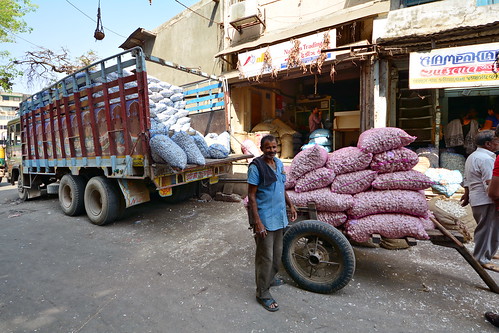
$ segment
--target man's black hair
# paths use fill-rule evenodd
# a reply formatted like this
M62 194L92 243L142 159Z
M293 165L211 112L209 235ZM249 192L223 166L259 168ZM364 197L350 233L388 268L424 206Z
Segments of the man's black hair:
M275 136L274 136L270 134L263 136L260 143L260 146L261 150L264 146L264 143L268 141L268 142L277 141Z

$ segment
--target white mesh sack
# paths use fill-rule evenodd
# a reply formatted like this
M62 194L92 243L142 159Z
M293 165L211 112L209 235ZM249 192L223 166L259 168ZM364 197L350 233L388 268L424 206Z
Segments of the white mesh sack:
M363 152L370 153L377 153L405 146L413 142L417 138L408 134L403 129L392 127L387 127L383 128L375 128L367 130L361 133L359 137L357 147L361 149Z
M304 192L325 187L331 184L335 176L334 171L325 167L322 167L311 171L307 173L303 176L296 180L295 189L296 192Z
M346 222L345 229L349 237L353 240L359 242L364 242L369 240L372 234L379 234L382 236L389 238L394 238L413 237L419 239L430 239L424 228L420 218L408 215L400 214L376 214L357 219L351 219Z
M161 82L160 80L152 76L148 75L147 78L147 80L149 84L153 83L157 83Z
M209 151L209 148L203 136L198 133L197 133L191 137L193 138L193 139L198 148L202 154L205 158L211 158Z
M170 95L170 100L173 102L182 101L184 97L185 96L181 93L176 93L171 96Z
M371 186L372 181L376 178L376 171L370 170L362 170L343 174L337 175L334 179L331 185L331 191L337 193L350 194L354 194L368 190Z
M390 172L411 170L414 166L418 164L419 158L417 154L413 151L406 148L402 147L395 149L375 154L374 155L370 167L373 170L378 171L378 173L383 173Z
M167 82L162 81L158 83L160 84L159 85L164 89L162 90L170 89L171 85L172 86L171 84Z
M320 189L314 190L306 192L296 192L292 190L287 190L286 192L289 198L294 205L298 206L307 207L309 202L315 202L318 211L326 211L339 212L348 210L353 204L353 196L346 194L340 194L331 192L328 188L322 188Z
M362 152L359 148L355 147L344 147L329 154L326 166L334 171L337 175L351 172L363 170L368 168L372 160L373 154L369 153Z
M194 141L194 139L188 134L184 132L176 132L171 138L175 143L183 149L186 154L187 158L187 162L191 164L201 165L205 165L206 163L205 159L201 152Z
M215 143L211 145L210 144L209 149L210 157L214 159L219 159L226 158L229 154L229 153L223 145L216 143Z
M373 188L384 190L393 190L397 189L410 190L423 190L429 187L435 183L428 177L422 173L413 169L408 171L402 171L390 173L378 174L375 179L372 183Z
M173 103L173 106L178 109L183 109L185 108L187 103L186 102L182 100L183 101L177 101Z
M161 87L159 83L150 82L152 83L148 84L148 89L152 92L160 92L163 88Z
M149 99L156 103L160 102L163 98L163 97L160 93L154 92L153 93L149 95Z
M290 174L293 179L298 179L305 174L313 170L323 167L326 163L328 156L327 151L321 146L317 144L300 152L295 156L291 163L290 168Z
M359 218L369 215L387 213L401 213L428 218L428 205L424 194L417 191L405 190L383 190L381 191L371 191L359 193L355 195L353 205L346 213L352 218Z
M160 93L164 98L168 98L169 99L174 93L174 91L170 89L165 89L160 92Z
M151 152L154 152L159 158L172 166L177 168L184 169L187 165L187 156L183 149L180 147L167 136L165 135L156 135L150 139Z

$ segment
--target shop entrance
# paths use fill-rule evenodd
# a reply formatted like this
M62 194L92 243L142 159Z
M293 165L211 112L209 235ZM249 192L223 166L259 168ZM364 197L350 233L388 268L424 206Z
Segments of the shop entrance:
M276 119L290 127L293 131L293 157L310 141L309 117L315 107L322 113L322 129L327 133L328 141L324 143L324 147L330 151L336 150L345 146L356 145L360 130L360 67L350 64L339 71L337 67L333 78L326 72L321 75L303 75L292 78L255 83L241 87L232 87L232 93L233 103L239 105L247 105L244 100L251 102L246 108L240 108L238 118L247 122L241 126L246 132L253 133L267 131L273 132L271 123ZM245 110L251 114L243 116Z

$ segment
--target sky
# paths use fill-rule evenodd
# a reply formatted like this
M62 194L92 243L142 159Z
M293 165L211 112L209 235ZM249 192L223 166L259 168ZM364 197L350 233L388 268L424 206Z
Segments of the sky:
M64 47L69 51L71 60L91 50L95 51L101 59L123 51L119 47L133 31L140 27L148 30L152 30L184 10L186 8L174 0L152 0L151 4L146 0L100 0L101 17L104 28L105 38L97 42L93 36L97 25L97 11L99 0L30 0L38 5L38 9L24 16L24 21L33 29L31 33L15 34L16 43L3 43L2 48L10 52L12 57L21 58L28 51L38 50L42 47L58 52ZM30 88L23 78L15 80L13 91L23 93L35 93L43 89L43 85L37 84ZM198 0L178 0L183 4L189 7L198 2Z

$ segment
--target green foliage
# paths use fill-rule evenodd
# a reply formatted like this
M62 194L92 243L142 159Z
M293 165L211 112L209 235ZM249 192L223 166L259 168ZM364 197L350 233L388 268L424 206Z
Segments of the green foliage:
M0 0L0 43L11 42L15 42L12 34L30 32L31 30L22 18L25 14L35 10L38 7L29 0ZM10 91L13 85L13 80L23 74L20 70L16 68L12 59L8 59L10 54L6 51L0 51L0 60L3 64L0 64L0 89L6 91Z
M30 0L0 0L0 42L14 42L13 38L11 34L30 32L31 30L22 18L26 14L33 11L38 7L34 4L32 4Z

